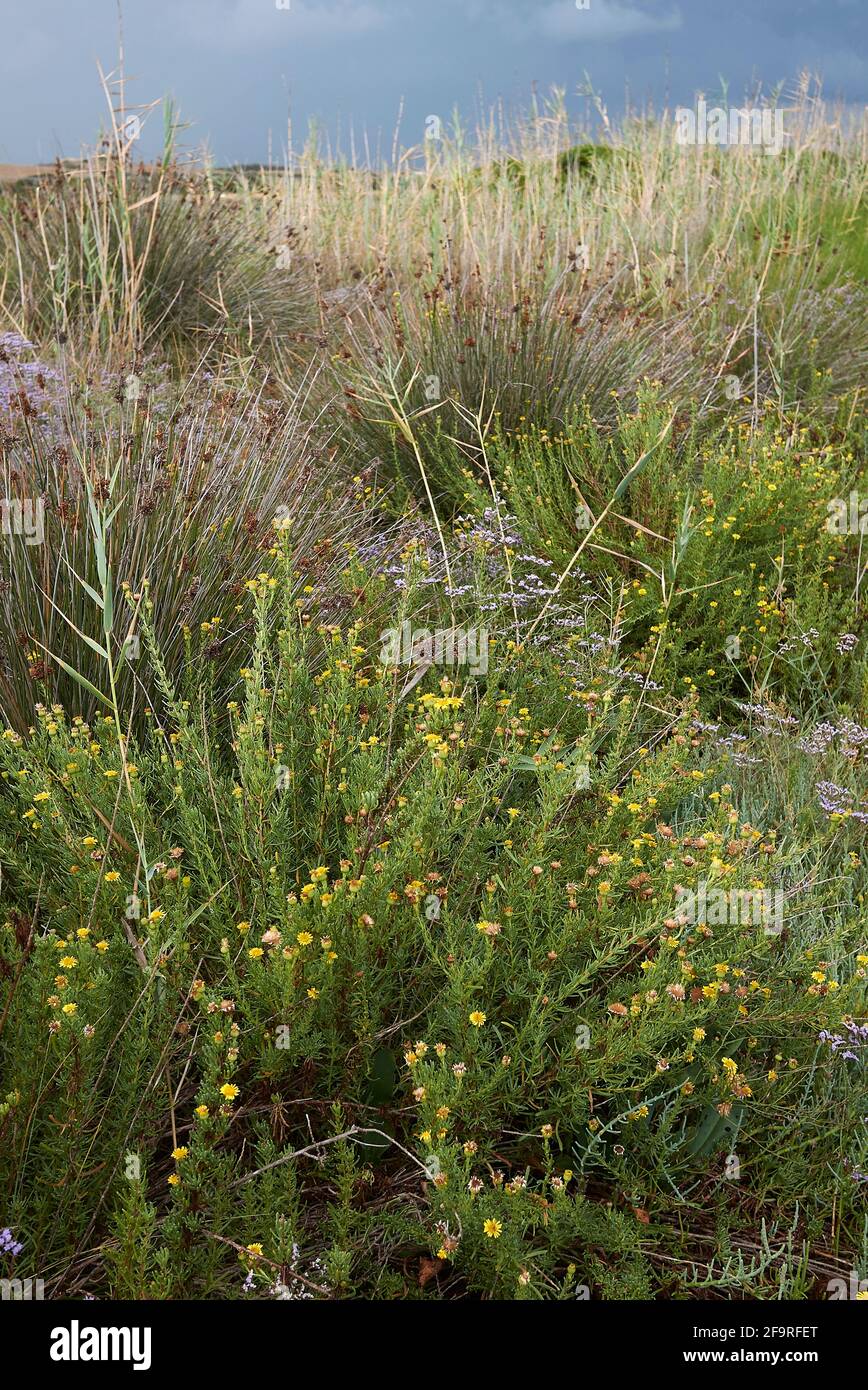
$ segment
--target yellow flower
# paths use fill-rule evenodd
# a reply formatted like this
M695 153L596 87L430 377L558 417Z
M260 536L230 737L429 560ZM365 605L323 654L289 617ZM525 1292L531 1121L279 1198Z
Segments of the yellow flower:
M201 1104L196 1107L194 1113L201 1119L207 1118L209 1114L209 1108L206 1104Z
M115 882L119 881L121 876L118 871L111 871L105 874L105 882Z
M74 1003L68 1003L63 1006L62 1012L70 1016L77 1011L77 1005Z
M706 1030L700 1027L698 1027L693 1029L692 1037L694 1042L700 1042L704 1040L706 1036Z
M307 931L298 932L296 939L299 945L304 947L310 945L313 940L313 935Z
M239 1088L231 1083L226 1083L220 1087L220 1093L226 1100L231 1101L235 1099L239 1094Z
M172 1150L172 1158L177 1161L180 1161L184 1159L188 1156L188 1148L185 1146L179 1146Z
M253 947L248 952L249 957L256 959L264 955L264 950L260 947Z
M176 1186L181 1184L181 1177L176 1173L172 1173L167 1179L168 1185Z
M101 952L105 951L109 948L109 944L106 940L102 940L96 943L96 948Z
M236 928L239 932L243 934L250 930L251 923L248 921L243 921L236 924Z
M487 1015L483 1012L478 1010L470 1013L469 1018L470 1023L475 1027L480 1027L485 1024Z
M69 969L76 968L78 963L76 959L73 957L67 955L60 958L59 963L64 969Z
M502 1223L494 1219L486 1219L483 1224L483 1229L486 1236L493 1239L498 1239L502 1231Z

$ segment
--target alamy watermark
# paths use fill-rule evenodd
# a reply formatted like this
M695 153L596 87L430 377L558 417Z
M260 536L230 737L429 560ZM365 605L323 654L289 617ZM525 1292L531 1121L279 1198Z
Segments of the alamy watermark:
M827 532L838 535L847 534L868 534L868 496L862 497L855 491L851 491L848 498L832 498L827 504L828 517L825 524Z
M766 154L778 154L782 150L784 138L783 111L776 108L708 107L704 99L699 99L695 108L676 107L675 116L676 127L675 138L679 145L748 146L762 148Z
M26 1278L0 1278L0 1301L29 1301L36 1300L41 1301L45 1299L44 1284L44 1279L28 1277Z
M474 675L486 674L488 670L488 632L486 628L452 629L438 629L432 632L426 629L415 629L409 621L404 621L399 629L391 628L381 632L380 658L387 667L425 663L441 666L464 666Z
M0 531L6 537L21 536L27 545L35 545L42 544L44 539L44 506L42 498L0 498Z
M151 1329L147 1327L106 1327L82 1326L77 1319L72 1319L69 1326L57 1326L51 1331L50 1359L55 1362L81 1361L86 1362L131 1362L134 1371L150 1369L151 1364Z
M784 890L734 888L727 890L711 886L703 879L694 890L679 887L676 891L676 914L679 919L690 924L722 925L726 924L762 926L766 935L779 936L783 929Z
M826 1282L830 1301L854 1300L868 1293L868 1280L860 1280L858 1272L854 1269L849 1272L849 1278L834 1277Z

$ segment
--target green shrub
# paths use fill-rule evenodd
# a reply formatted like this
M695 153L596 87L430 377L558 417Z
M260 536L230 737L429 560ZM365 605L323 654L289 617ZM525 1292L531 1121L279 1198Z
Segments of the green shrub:
M3 737L0 840L8 918L3 937L3 1177L8 1222L27 1234L31 1258L95 1292L219 1298L293 1284L306 1295L428 1296L444 1276L488 1297L642 1297L654 1288L653 1253L667 1243L666 1218L703 1182L734 1216L740 1200L724 1161L733 1148L760 1184L780 1127L797 1115L804 1138L769 1179L783 1207L827 1202L843 1143L856 1153L860 1106L827 1112L833 1077L816 1039L864 1004L865 958L856 915L818 926L849 878L852 909L863 873L807 810L816 842L810 872L782 802L758 825L745 818L726 776L728 753L697 732L691 704L663 709L571 640L566 651L497 641L477 679L434 668L401 700L402 671L383 664L380 635L362 620L321 627L295 603L291 551L284 542L277 575L249 583L255 635L225 739L207 693L182 701L159 662L147 613L142 613L156 688L151 726L139 739L120 738L113 713L87 723L46 708L29 738ZM797 902L780 937L742 920L723 926L679 920L676 888L707 878L731 888L779 887ZM656 1247L632 1210L651 1208Z
M675 396L695 372L683 323L654 324L620 313L600 296L559 293L543 296L531 289L505 294L502 287L455 297L440 284L425 297L426 307L407 297L388 311L372 302L351 336L350 366L343 366L351 434L411 496L421 495L418 460L404 430L398 429L386 402L391 399L415 433L436 497L449 510L467 505L467 478L485 478L482 448L494 424L500 432L518 432L533 427L558 431L584 403L593 419L610 424L617 416L617 398L633 403L643 378L658 377Z
M308 358L314 300L312 282L296 247L273 244L266 229L211 193L205 181L173 164L152 169L130 168L113 153L93 156L77 172L68 173L60 167L34 189L11 192L0 211L0 264L3 270L5 316L36 341L71 340L97 352L164 351L190 364L226 345L267 355L279 344L300 359Z

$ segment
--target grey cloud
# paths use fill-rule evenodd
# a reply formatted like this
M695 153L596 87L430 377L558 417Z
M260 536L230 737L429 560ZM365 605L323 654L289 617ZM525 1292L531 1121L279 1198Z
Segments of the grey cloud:
M588 10L578 10L573 0L555 0L541 6L536 13L535 24L544 37L568 42L593 41L611 42L652 33L669 32L682 28L682 16L677 7L660 14L617 0L592 0Z
M307 40L351 41L361 35L384 28L392 18L386 7L371 0L291 0L288 7L278 7L274 0L224 0L215 6L214 0L186 0L177 13L183 29L189 39L213 46L228 48L303 44Z
M297 149L313 117L330 138L367 131L372 149L390 150L396 114L403 101L402 138L411 144L421 140L426 113L439 112L446 122L457 109L471 128L478 114L501 99L507 112L528 108L533 83L541 96L557 85L576 117L587 110L579 92L585 70L615 120L623 109L625 88L636 102L688 104L696 92L719 93L724 79L733 100L781 82L791 91L802 68L825 74L828 93L854 104L868 99L864 0L590 0L590 9L577 11L573 0L290 0L290 11L278 10L274 0L122 0L130 102L146 103L171 93L190 125L188 147L206 141L220 163L280 157L289 114ZM96 74L97 58L108 71L116 62L116 0L0 0L0 160L24 162L78 152L82 144L93 140L106 113ZM144 155L159 144L159 114L155 112L141 143Z

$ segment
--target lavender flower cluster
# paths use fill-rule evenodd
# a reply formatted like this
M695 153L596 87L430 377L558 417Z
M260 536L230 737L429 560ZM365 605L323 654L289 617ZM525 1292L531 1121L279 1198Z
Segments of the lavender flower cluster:
M868 730L850 719L844 719L837 725L825 721L817 725L811 733L800 740L798 746L801 751L815 755L824 753L836 739L840 739L840 750L844 756L851 759L857 756L861 745L868 743Z
M857 802L854 792L829 781L817 782L816 788L822 809L829 814L836 814L849 817L862 823L868 823L868 801L862 800Z
M843 1020L844 1034L833 1033L824 1029L818 1035L819 1041L828 1044L833 1054L838 1055L844 1061L851 1061L863 1065L868 1049L868 1024L858 1024L850 1018ZM851 1168L851 1179L857 1183L868 1182L868 1174L853 1164ZM868 1116L864 1116L862 1122L868 1124ZM866 1050L863 1055L863 1046Z
M816 628L809 628L796 639L791 640L787 640L779 644L777 651L777 655L782 655L797 648L800 642L802 646L813 650L814 640L819 638L820 634Z
M767 733L779 733L786 729L798 726L798 720L793 717L779 714L763 705L736 701L738 709L743 713L761 721L765 727L763 731Z
M4 1254L13 1256L17 1256L23 1250L23 1244L15 1240L9 1227L0 1230L0 1254Z
M745 752L740 751L737 745L749 742L746 735L733 731L721 737L715 739L715 743L730 755L735 765L739 767L744 767L762 764L763 759L759 757L753 757ZM695 718L692 721L692 726L697 732L718 734L722 726L718 723L708 723ZM751 707L758 710L763 707ZM752 708L747 705L741 708Z
M39 416L49 415L57 397L55 384L60 382L59 373L40 361L21 361L22 354L33 351L33 344L16 332L0 332L0 412L7 413L25 407Z
M301 1253L298 1244L294 1242L292 1246L292 1255L289 1267L289 1282L278 1279L268 1286L267 1292L270 1297L279 1301L300 1300L311 1300L314 1294L300 1276L299 1267L301 1260ZM313 1274L322 1285L326 1277L325 1263L316 1256L309 1264L308 1279ZM256 1287L255 1270L250 1268L242 1285L242 1292L247 1293L253 1292Z
M465 538L471 544L521 546L525 543L516 528L516 518L508 514L500 513L493 507L484 509L482 518L478 520L462 516L458 518L458 524L467 528L464 532Z
M819 1035L819 1040L829 1044L833 1053L838 1054L845 1060L862 1061L861 1050L863 1046L868 1040L868 1024L858 1025L852 1020L845 1020L843 1024L847 1036L832 1033L827 1030L822 1030Z
M438 535L431 525L417 523L412 537L426 563L426 573L416 580L420 587L441 587L446 597L454 600L469 594L478 597L479 613L490 614L506 609L537 611L539 605L559 594L551 578L554 562L530 551L517 526L516 518L505 510L490 507L478 518L458 516L456 544L450 551L451 585L448 578ZM377 573L390 580L396 591L407 588L404 565L395 558L396 538L393 534L388 550L374 543L356 552L361 560L373 562ZM574 630L585 625L581 618L556 605L548 611L548 628L558 622ZM573 575L573 583L588 582L586 575L576 571ZM535 640L542 645L548 638L542 632ZM514 552L509 564L505 552L508 548ZM586 605L594 595L589 594L585 596Z

